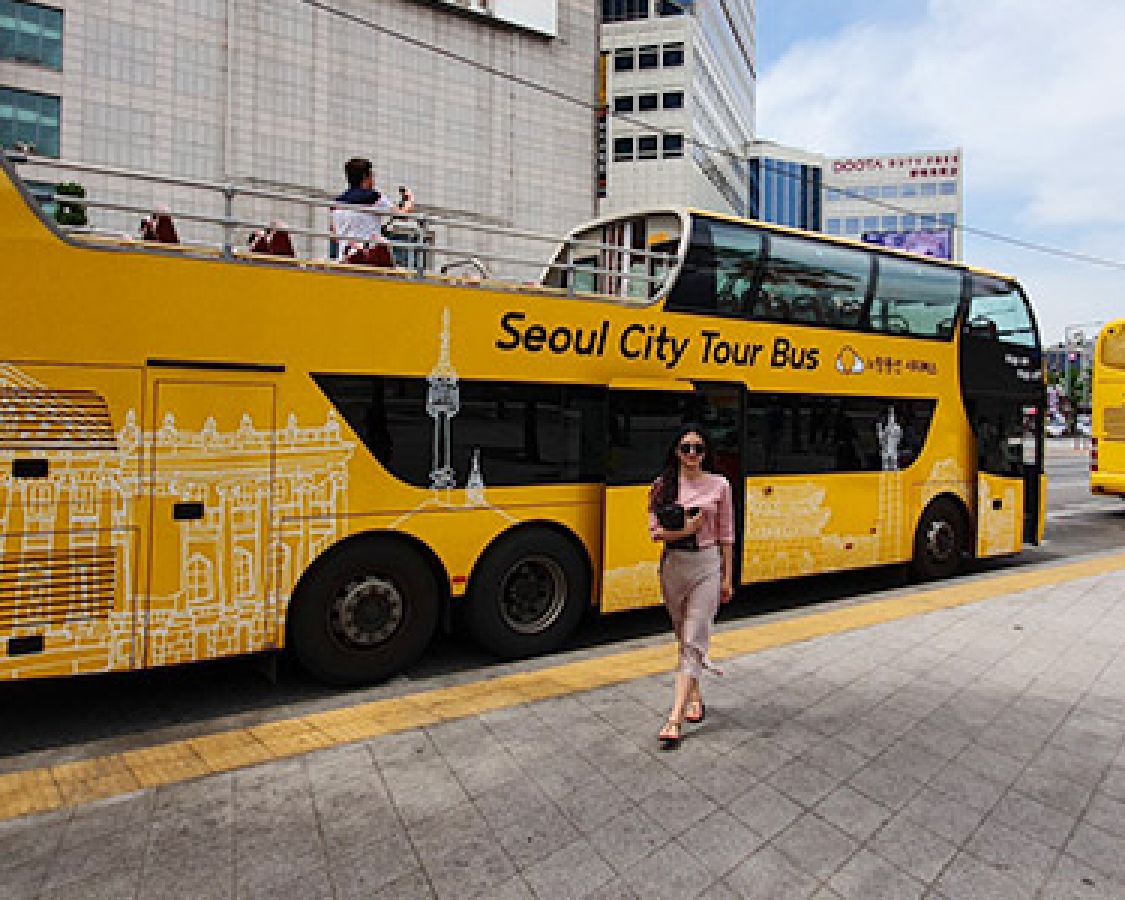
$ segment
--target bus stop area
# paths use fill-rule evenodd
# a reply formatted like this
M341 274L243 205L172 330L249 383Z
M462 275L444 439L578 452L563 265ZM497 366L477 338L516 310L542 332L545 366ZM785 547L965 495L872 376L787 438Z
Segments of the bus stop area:
M859 603L845 602L720 626L713 649L724 674L706 679L706 721L687 728L679 749L662 752L655 739L672 696L668 639L616 646L459 685L159 747L0 776L0 898L274 898L696 898L1121 898L1125 889L1125 555L1113 554L1027 569L991 571L940 585L911 586Z

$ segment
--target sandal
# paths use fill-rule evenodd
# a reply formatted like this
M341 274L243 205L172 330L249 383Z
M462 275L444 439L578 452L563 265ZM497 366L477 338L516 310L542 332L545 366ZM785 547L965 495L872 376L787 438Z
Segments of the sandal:
M662 745L662 749L668 750L675 749L679 745L682 738L682 723L675 720L669 719L665 724L658 735L658 739Z
M687 710L685 710L684 720L689 723L696 724L703 722L706 715L706 707L703 699L690 701L687 705ZM694 710L698 709L697 713L689 710Z

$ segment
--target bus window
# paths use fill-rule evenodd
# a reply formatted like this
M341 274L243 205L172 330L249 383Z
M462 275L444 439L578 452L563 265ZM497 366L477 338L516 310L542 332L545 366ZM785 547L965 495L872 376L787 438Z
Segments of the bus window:
M962 280L960 272L935 265L888 257L879 256L875 295L870 315L870 325L874 330L895 334L952 339L954 320L960 300Z
M691 241L681 273L672 289L668 305L669 310L708 313L716 312L742 314L749 304L762 255L762 235L757 230L738 225L697 217L693 219Z
M596 270L598 262L596 257L590 256L575 259L575 270L573 275L575 291L581 293L596 293L598 287Z
M1030 348L1037 347L1035 329L1023 297L1012 284L998 279L970 275L970 289L971 297L966 328L977 337L988 337L1003 342Z
M770 236L769 253L763 276L760 294L750 313L751 317L855 327L859 324L870 278L870 256L860 251L785 236Z

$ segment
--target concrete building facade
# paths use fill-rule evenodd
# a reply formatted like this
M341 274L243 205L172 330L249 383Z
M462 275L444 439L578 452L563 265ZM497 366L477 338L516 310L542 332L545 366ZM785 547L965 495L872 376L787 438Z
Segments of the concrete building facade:
M605 145L605 194L599 205L604 215L638 209L673 206L692 206L741 216L747 212L745 146L753 138L756 88L756 0L725 0L719 3L684 0L602 0L601 45L605 75L604 94L607 107Z
M294 0L47 0L42 3L0 0L0 143L26 142L49 156L285 191L311 188L331 197L343 189L343 161L355 155L374 159L377 185L393 197L399 184L412 186L421 207L497 225L560 234L596 213L593 179L598 23L588 0L540 0L527 6L529 27L514 25L489 5L413 0L332 0L337 14ZM90 176L85 184L136 203L183 201L154 193L158 188L125 187ZM302 226L326 228L324 213L291 208L278 211ZM534 89L516 79L544 85L587 106Z

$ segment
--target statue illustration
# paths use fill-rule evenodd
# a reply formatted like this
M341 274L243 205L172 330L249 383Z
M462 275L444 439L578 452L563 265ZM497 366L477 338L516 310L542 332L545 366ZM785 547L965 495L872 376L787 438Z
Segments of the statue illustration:
M902 436L902 429L896 420L893 405L888 410L886 423L880 421L876 421L876 431L881 454L882 467L883 471L898 471L898 451Z
M476 447L473 451L470 472L466 484L466 506L487 506L485 495L485 486L480 460L480 448Z

